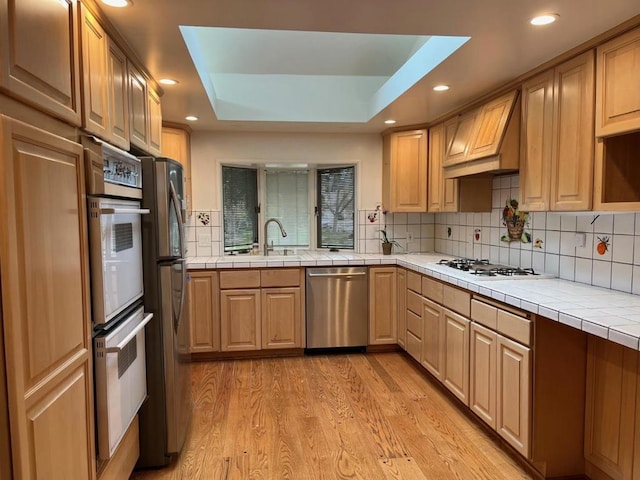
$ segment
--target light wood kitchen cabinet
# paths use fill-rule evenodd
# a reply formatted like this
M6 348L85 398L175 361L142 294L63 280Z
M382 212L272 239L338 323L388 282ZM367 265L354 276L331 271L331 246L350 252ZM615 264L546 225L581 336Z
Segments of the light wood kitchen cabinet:
M530 444L531 380L531 349L498 334L497 343L497 402L496 429L499 434L520 453L528 459L530 456Z
M89 132L108 140L109 122L108 80L107 67L108 38L104 30L92 13L83 5L79 3L81 20L82 50L82 82L83 86L82 119L82 125Z
M83 151L81 145L2 115L0 122L0 167L3 185L0 189L0 214L5 226L0 233L0 260L3 270L2 295L2 312L13 469L15 478L27 479L46 478L74 478L91 479L95 477L95 448L89 280ZM70 137L76 129L68 127Z
M124 53L116 43L110 38L108 38L107 53L107 87L109 103L108 126L108 137L111 143L118 147L128 151L130 147L129 110L128 81L127 67L128 61Z
M263 288L261 292L262 329L261 333L262 343L262 349L289 348L302 348L301 328L303 315L303 310L301 298L301 291L299 287L290 287L288 288Z
M20 100L78 127L81 123L80 74L78 48L78 3L70 0L30 0L26 1L4 0L0 5L0 77L0 88Z
M482 420L496 430L496 415L497 407L496 398L497 390L496 386L497 370L497 333L474 322L471 326L470 335L470 381L469 406Z
M402 268L397 268L397 343L403 348L405 348L405 344L407 323L407 271Z
M260 289L243 289L239 290L221 290L220 295L221 327L221 351L237 351L258 350L262 347L261 336L261 296Z
M518 92L512 91L483 105L476 120L465 160L469 161L498 154L506 129L507 123L513 109Z
M162 130L162 120L161 105L159 93L148 85L147 90L148 118L148 136L149 142L147 150L151 155L157 156L161 156Z
M444 124L439 124L429 129L428 182L428 199L427 210L430 212L458 212L458 179L444 179L443 166L444 156L446 152L447 138L447 131L451 132L451 128L447 129Z
M128 62L127 67L129 102L129 112L130 144L146 151L149 145L149 104L147 86L147 81L141 72L133 63Z
M204 352L215 352L220 351L220 318L218 273L214 271L203 271L199 272L190 272L188 295L190 326L190 349L191 353Z
M444 353L444 319L442 307L430 300L423 298L422 303L423 338L422 365L435 377L441 381L443 377Z
M588 463L596 467L615 480L631 479L634 467L633 451L636 408L636 397L638 366L638 352L598 337L590 336L588 342L587 371L587 384L584 456Z
M523 136L521 144L521 208L531 211L573 211L588 210L592 209L594 148L593 135L594 109L594 51L588 51L523 84Z
M444 361L442 371L442 381L447 388L466 405L469 406L469 359L470 321L466 318L443 307L443 314L444 344L442 345Z
M451 143L447 145L444 161L444 166L454 165L466 161L470 144L471 144L475 121L481 110L477 109L450 120L445 124L445 128L450 132L452 136Z
M187 125L181 126L172 126L170 127L165 125L162 129L162 155L176 160L182 164L184 169L184 178L187 206L187 210L191 212L192 204L191 174L190 147L190 129Z
M596 120L595 127L595 133L597 137L612 136L640 129L640 89L638 83L640 75L640 27L627 33L619 36L597 48Z
M410 131L393 133L384 139L383 166L383 204L385 209L390 212L427 212L427 130L415 130Z
M369 344L373 345L386 344L397 344L397 328L396 267L369 267Z

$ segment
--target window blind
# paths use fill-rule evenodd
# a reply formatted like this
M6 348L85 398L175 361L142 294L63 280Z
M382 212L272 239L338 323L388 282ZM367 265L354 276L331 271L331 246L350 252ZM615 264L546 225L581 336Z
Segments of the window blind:
M318 247L325 248L335 247L340 248L354 248L354 200L355 190L354 167L344 167L318 170L318 213L317 217Z
M277 247L298 247L309 248L310 238L308 172L301 170L266 170L266 179L265 220L273 217L281 221L288 236L283 238L277 225L269 225L267 233L267 242Z
M258 204L257 181L257 170L245 168L222 166L223 199L224 245L224 251L251 249L253 243L258 241L258 227L257 208Z

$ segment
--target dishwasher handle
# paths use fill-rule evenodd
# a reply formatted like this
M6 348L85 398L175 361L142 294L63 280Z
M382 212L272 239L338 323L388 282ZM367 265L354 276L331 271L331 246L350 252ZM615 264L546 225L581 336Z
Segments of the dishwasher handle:
M343 273L313 273L309 272L308 275L310 277L345 277L362 276L366 275L366 272Z

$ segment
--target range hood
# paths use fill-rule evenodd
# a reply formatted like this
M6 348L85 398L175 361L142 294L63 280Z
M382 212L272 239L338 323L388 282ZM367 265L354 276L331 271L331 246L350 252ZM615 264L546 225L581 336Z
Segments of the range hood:
M519 92L515 90L494 99L471 111L453 118L444 124L448 136L446 154L443 164L445 178L455 178L480 174L513 172L519 169L520 105Z

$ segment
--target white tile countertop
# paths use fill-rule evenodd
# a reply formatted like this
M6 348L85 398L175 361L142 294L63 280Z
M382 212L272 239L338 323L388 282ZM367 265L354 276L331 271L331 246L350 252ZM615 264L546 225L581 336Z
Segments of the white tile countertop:
M251 256L195 257L187 259L189 269L255 268L262 267L295 267L345 265L398 265L536 314L637 350L640 349L640 296L555 278L526 279L522 278L499 280L474 277L467 273L436 264L440 260L451 256L435 253L394 255L306 252L295 256Z

